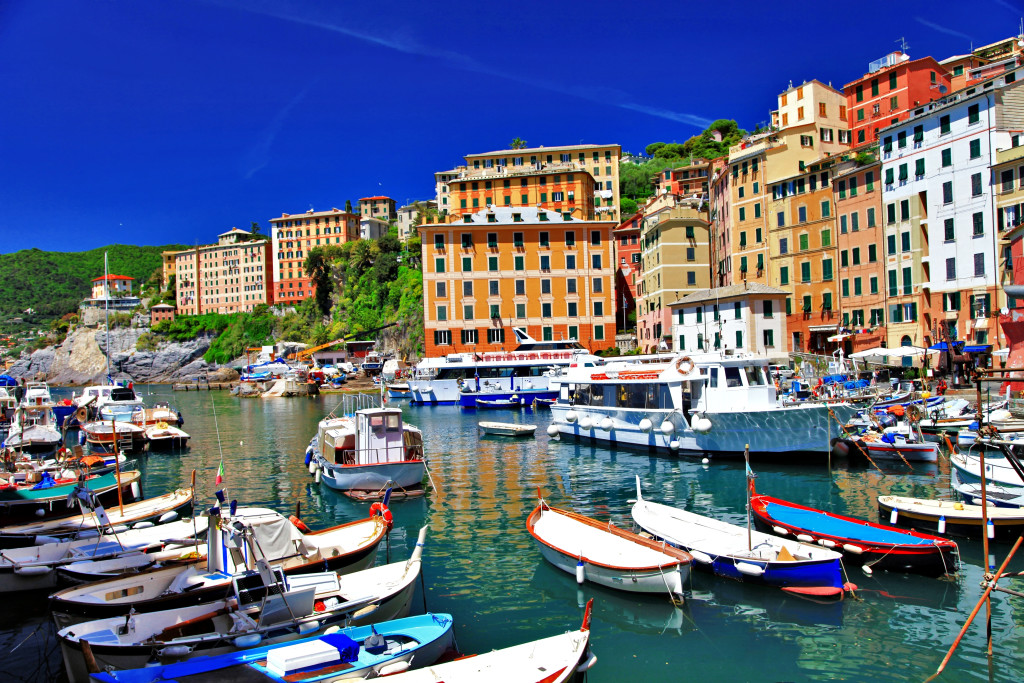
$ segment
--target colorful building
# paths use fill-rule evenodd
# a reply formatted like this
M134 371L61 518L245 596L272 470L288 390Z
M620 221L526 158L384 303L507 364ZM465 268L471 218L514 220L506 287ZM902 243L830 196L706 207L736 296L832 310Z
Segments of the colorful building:
M170 281L170 277L175 274L175 251L165 251L161 253L162 259L162 288L167 289Z
M388 222L397 220L397 212L395 200L389 197L383 196L374 196L359 199L359 215L365 218L373 218Z
M426 356L433 357L459 351L477 352L511 350L517 345L510 327L519 327L538 340L549 341L575 339L594 352L615 344L614 222L580 220L569 213L535 207L493 206L459 216L429 217L420 227L424 273L424 327Z
M154 325L160 322L167 321L173 321L175 316L175 306L168 304L162 303L151 306L151 325Z
M911 61L908 55L896 51L870 63L866 74L844 86L846 111L853 145L858 146L878 142L878 131L907 119L913 109L926 103L943 97L952 87L948 71L931 56Z
M436 211L437 205L436 200L424 200L410 203L397 209L397 217L398 237L403 243L408 241L409 238L415 236L417 231L415 225L417 217L422 213L424 214L429 211Z
M465 156L466 163L453 169L435 173L438 209L441 214L460 214L463 209L475 211L486 207L485 194L477 194L479 206L474 207L470 201L465 208L456 199L472 199L473 195L450 196L455 187L460 193L473 192L471 184L477 182L476 192L484 193L489 189L493 192L492 199L499 197L498 190L509 190L510 204L505 204L504 194L500 200L491 202L498 206L521 206L542 204L543 208L566 210L566 206L556 207L547 203L557 201L550 197L545 201L540 201L539 194L546 190L538 190L535 195L527 191L528 198L524 202L521 191L513 181L507 187L504 181L524 174L561 175L564 181L565 174L577 176L588 173L593 184L588 186L586 197L576 194L573 199L577 206L591 206L597 220L619 221L619 160L621 156L621 145L580 145L511 149ZM560 201L567 203L569 198L565 193ZM489 181L491 188L484 187ZM466 182L471 186L462 187ZM566 193L571 188L561 190Z
M571 213L575 219L594 220L596 211L593 200L595 181L587 170L568 172L551 167L536 170L532 167L514 167L492 167L489 173L481 172L476 174L474 179L461 179L448 184L449 214L458 216L494 206L507 207L538 207L562 213Z
M128 276L111 274L92 279L92 299L112 299L126 297L132 296L132 285L134 278Z
M731 349L751 352L788 360L785 348L787 332L784 304L787 292L758 283L744 283L718 288L700 290L670 304L673 317L673 351L690 353L720 349Z
M177 315L197 315L208 312L227 313L250 311L257 305L274 303L273 291L274 273L270 242L262 239L253 240L251 232L235 228L219 235L217 244L200 246L175 253L176 293Z
M313 295L315 287L304 271L304 261L310 250L318 246L337 245L360 239L360 214L346 212L335 208L318 212L310 210L302 214L283 214L279 217L270 219L272 248L272 267L276 289L273 293L273 299L278 303L293 304Z
M880 160L869 156L838 162L832 184L833 202L838 221L837 244L839 256L839 309L846 337L844 346L847 353L879 347L886 341L885 312L887 303L884 274L884 243L882 220L883 210Z
M643 216L640 211L628 218L612 232L616 241L616 257L618 261L615 278L617 329L623 331L630 329L629 319L631 313L635 314L641 254L639 241Z
M654 177L655 195L666 194L673 194L686 197L699 198L708 194L709 188L709 162L699 159L691 161L685 165L661 171Z

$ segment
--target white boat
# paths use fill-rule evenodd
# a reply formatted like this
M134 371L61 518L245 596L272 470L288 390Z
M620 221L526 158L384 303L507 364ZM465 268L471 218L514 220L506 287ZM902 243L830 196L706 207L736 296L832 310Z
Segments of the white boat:
M512 352L455 353L439 358L426 358L416 365L409 382L413 404L459 404L465 407L474 407L478 395L484 394L486 400L507 399L516 394L530 402L536 397L553 399L557 390L550 384L555 369L567 367L574 362L587 364L591 366L603 363L603 359L590 355L576 340L544 342L535 340L519 328L513 328L518 344L517 348Z
M83 643L88 642L91 657L100 670L134 669L145 666L153 655L163 664L204 656L209 657L233 652L240 648L271 645L314 635L335 625L344 626L369 624L407 616L421 566L425 526L410 559L342 576L332 572L286 576L261 560L257 560L257 570L232 578L233 596L217 602L182 608L84 622L59 630L58 635L69 680L73 683L87 683L89 674ZM211 558L221 553L211 551Z
M857 411L847 403L808 403L791 406L779 405L774 384L769 380L767 357L740 352L723 352L657 357L648 362L612 361L598 367L569 367L558 378L560 389L558 401L551 406L553 420L548 434L659 450L741 455L748 444L750 453L773 454L809 453L826 455L831 448L830 440Z
M522 437L533 436L536 429L536 425L484 421L478 423L478 428L485 434L505 436Z
M987 503L996 507L1019 508L1024 508L1024 486L1007 486L986 482L985 498ZM981 482L963 482L958 470L954 468L950 475L952 488L960 495L964 502L970 505L981 505L982 497Z
M23 402L15 411L4 441L5 445L16 452L30 454L34 456L54 454L63 442L63 437L57 425L52 402L35 402L30 404Z
M606 524L570 511L549 507L542 498L527 519L527 529L536 542L544 558L563 571L575 575L578 583L589 581L611 588L632 592L666 594L673 600L681 600L692 557L688 553L661 542L657 542L613 525L609 520Z
M145 408L143 400L134 392L133 386L130 382L126 385L113 386L109 395L104 402L97 410L98 419L102 421L131 421L137 424L141 424L143 418L142 414Z
M830 549L774 536L691 512L645 500L640 491L640 477L636 477L637 500L632 509L633 520L647 532L689 552L697 566L727 578L777 587L789 592L824 597L842 597L844 589L840 553Z
M140 425L132 422L116 420L112 421L96 421L85 423L80 430L93 453L112 453L116 450L120 453L137 453L142 451L146 444L145 429Z
M984 475L987 482L1009 487L1024 487L1024 480L1012 464L1003 456L990 453L985 456L985 462ZM980 482L982 477L981 460L979 455L956 449L950 456L950 463L960 475L960 480L965 483L975 483Z
M384 358L378 353L374 351L369 351L360 364L360 368L366 376L381 374L382 368L385 362Z
M346 492L381 492L390 485L397 489L406 489L420 486L426 470L422 442L422 434L418 428L403 423L401 410L397 408L368 408L357 410L354 414L324 419L319 424L317 433L307 450L311 473L327 486L333 489Z
M21 405L28 406L53 405L53 401L49 387L45 382L37 382L36 381L26 383Z
M144 428L144 434L150 451L164 451L183 450L187 448L190 435L181 429L164 422L160 422Z
M872 430L845 440L850 452L854 452L858 449L870 459L897 460L909 462L937 462L941 445L937 442L923 441L916 435L907 423L903 422L897 426L884 428L882 432ZM837 453L843 454L843 448L837 448Z
M578 680L597 662L597 657L589 650L590 620L592 600L587 605L580 630L533 641L514 646L400 673L391 677L394 683L479 683L483 681L491 681L505 683L562 683Z

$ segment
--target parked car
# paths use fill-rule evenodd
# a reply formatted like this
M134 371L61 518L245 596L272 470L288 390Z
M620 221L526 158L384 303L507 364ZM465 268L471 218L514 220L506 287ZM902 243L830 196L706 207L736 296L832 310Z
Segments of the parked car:
M788 365L769 365L769 371L773 377L783 380L788 379L793 377L795 373Z

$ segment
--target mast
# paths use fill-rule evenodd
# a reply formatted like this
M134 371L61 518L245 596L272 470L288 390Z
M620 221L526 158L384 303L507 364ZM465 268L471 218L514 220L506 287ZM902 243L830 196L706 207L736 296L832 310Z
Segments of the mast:
M106 329L105 336L106 374L109 382L110 380L110 368L109 345L109 299L110 295L109 284L108 255L106 251L104 254L104 283L105 305L105 325Z

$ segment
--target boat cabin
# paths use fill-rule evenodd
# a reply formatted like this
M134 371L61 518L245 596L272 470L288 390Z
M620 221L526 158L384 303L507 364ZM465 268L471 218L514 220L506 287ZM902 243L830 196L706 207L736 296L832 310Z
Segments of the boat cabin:
M350 465L362 465L388 463L422 459L422 435L417 429L403 425L402 412L399 408L371 408L357 411L353 416L329 422L321 429L320 442L323 457L331 464Z

